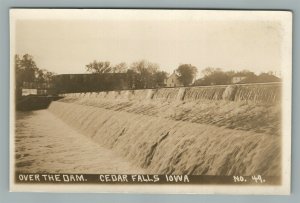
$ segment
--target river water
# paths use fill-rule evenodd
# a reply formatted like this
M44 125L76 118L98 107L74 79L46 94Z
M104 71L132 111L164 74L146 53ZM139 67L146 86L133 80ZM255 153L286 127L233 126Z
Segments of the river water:
M81 134L73 129L47 110L38 110L40 111L21 112L17 112L16 117L15 153L15 164L17 172L40 173L111 173L109 174L118 173L135 173L133 174L143 173L143 170L137 167L114 152L108 149L102 147L98 144L94 142L89 138Z
M134 161L136 165L146 169L148 173L155 174L178 174L201 175L231 175L240 174L247 175L258 174L266 176L278 176L280 172L280 137L275 135L265 133L236 129L231 129L221 126L211 125L167 118L156 114L150 115L154 112L159 111L160 107L167 104L157 102L157 105L149 109L149 105L146 101L144 108L134 107L136 102L125 103L138 111L130 112L126 111L127 105L125 107L121 104L116 103L116 108L108 109L106 103L101 100L95 103L99 106L91 106L88 100L77 102L66 102L63 100L52 102L48 109L52 113L64 122L93 141L93 142L112 150L128 160ZM190 109L193 110L197 105L193 103ZM167 109L172 110L172 104L169 104ZM193 115L188 114L189 118L193 119ZM229 122L231 117L225 118ZM117 102L112 100L110 103ZM219 106L224 103L218 103ZM232 103L238 107L238 104ZM202 105L200 108L206 107Z

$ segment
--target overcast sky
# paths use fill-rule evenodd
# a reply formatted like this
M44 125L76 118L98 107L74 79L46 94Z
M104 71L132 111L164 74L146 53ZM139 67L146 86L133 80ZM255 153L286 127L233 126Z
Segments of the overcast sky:
M94 60L109 61L114 64L125 62L130 65L134 61L145 59L159 64L161 69L170 73L180 64L187 63L196 66L199 72L207 67L217 67L227 70L240 70L247 69L257 73L271 71L279 72L281 68L281 31L280 24L273 21L251 20L244 21L239 19L226 21L201 19L165 20L145 20L87 19L79 20L65 19L59 20L55 19L31 20L20 20L16 21L15 54L23 54L27 53L33 56L39 68L43 68L56 73L86 73L85 66Z

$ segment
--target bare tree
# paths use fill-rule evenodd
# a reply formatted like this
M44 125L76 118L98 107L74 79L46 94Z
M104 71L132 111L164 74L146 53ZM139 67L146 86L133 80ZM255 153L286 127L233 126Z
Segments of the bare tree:
M131 66L131 70L138 74L136 78L136 82L135 86L139 88L150 88L155 86L155 79L154 74L158 72L159 70L159 66L158 64L149 62L145 60L139 60L141 61L134 62Z
M125 62L121 62L123 63L120 63L116 65L112 68L113 73L126 73L128 68L126 63Z
M94 60L93 62L87 65L86 64L86 69L88 72L100 74L113 72L112 71L112 68L110 62L106 61L102 62L104 61L98 61Z

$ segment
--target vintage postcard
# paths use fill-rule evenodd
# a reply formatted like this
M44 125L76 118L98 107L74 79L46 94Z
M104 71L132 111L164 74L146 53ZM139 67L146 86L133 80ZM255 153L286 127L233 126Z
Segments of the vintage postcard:
M292 13L287 11L247 11L115 9L10 9L10 56L11 60L10 117L10 190L16 192L97 192L231 194L290 194L291 127Z

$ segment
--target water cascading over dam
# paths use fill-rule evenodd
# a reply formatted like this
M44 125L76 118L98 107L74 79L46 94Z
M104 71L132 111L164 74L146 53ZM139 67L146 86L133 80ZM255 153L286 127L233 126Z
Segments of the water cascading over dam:
M155 174L182 174L205 175L248 175L259 174L269 176L280 176L281 136L281 83L275 83L265 84L234 85L224 86L194 87L167 88L140 90L127 90L119 91L65 94L63 99L51 103L49 110L65 122L102 146L111 149L150 173Z

